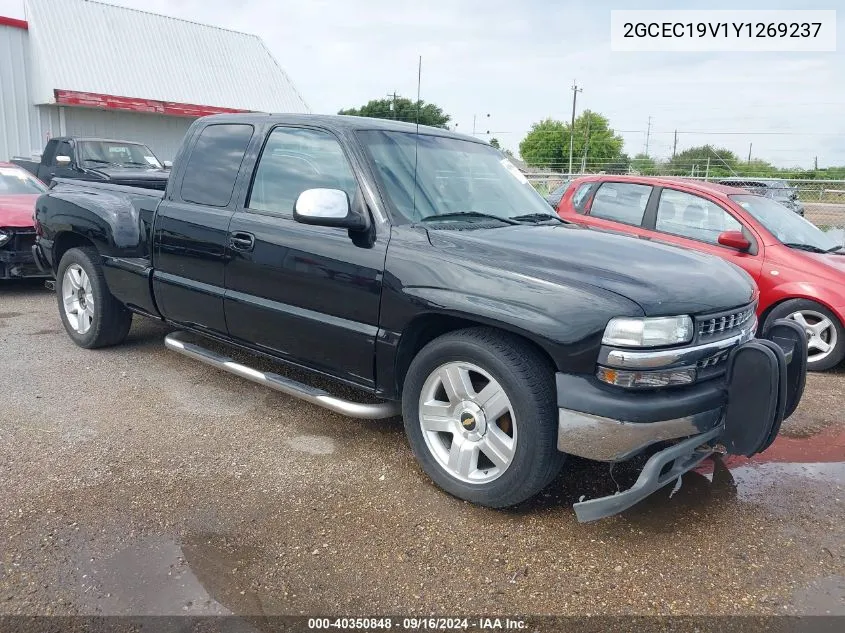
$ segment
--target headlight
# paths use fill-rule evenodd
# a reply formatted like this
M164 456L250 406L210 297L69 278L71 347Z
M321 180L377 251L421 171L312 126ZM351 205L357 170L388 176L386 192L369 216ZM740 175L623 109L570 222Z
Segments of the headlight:
M8 233L2 230L0 230L0 246L2 246L11 239L11 235Z
M648 318L612 318L606 327L602 340L602 344L624 347L648 347L665 346L686 343L693 339L693 322L689 316L684 316Z

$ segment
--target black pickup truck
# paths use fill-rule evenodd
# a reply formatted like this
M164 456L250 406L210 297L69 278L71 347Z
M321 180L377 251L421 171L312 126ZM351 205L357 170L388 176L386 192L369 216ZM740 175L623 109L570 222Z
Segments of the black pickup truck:
M29 171L47 185L55 178L67 178L105 182L164 190L169 176L168 161L161 162L147 146L140 143L110 139L73 137L57 137L48 141L39 161L13 157L11 162Z
M55 273L59 314L70 337L84 349L121 343L135 313L177 326L164 340L169 349L343 414L364 418L403 416L408 440L423 469L441 488L461 498L492 507L507 507L533 496L557 476L567 454L613 463L650 453L635 486L616 495L579 502L574 508L582 521L622 511L719 451L751 455L768 447L801 398L806 372L806 335L793 322L780 322L756 341L756 288L745 272L721 260L638 239L579 228L559 219L514 166L490 145L449 131L357 117L247 114L198 119L186 134L164 193L110 184L59 180L37 201L35 255L41 266ZM275 373L263 373L201 345L204 336L330 377L378 398L376 403L351 402Z

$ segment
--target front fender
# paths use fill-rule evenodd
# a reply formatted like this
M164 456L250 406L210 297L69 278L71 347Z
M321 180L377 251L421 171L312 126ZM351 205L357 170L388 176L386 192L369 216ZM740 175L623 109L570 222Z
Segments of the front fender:
M767 306L760 305L761 313L786 300L793 299L805 299L814 301L824 306L832 312L845 324L845 289L841 290L832 284L823 285L815 282L789 282L774 287L765 294L770 300Z

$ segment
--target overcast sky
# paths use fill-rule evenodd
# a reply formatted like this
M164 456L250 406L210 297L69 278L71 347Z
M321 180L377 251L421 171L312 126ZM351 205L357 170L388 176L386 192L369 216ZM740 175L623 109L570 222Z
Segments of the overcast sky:
M442 106L462 131L472 132L473 114L478 115L477 130L488 130L514 152L532 123L547 117L570 119L573 79L584 89L578 96L578 111L588 108L610 117L611 125L625 137L625 151L632 155L644 150L649 115L652 119L649 153L657 157L671 156L674 129L679 131L678 150L707 142L728 148L745 158L752 142L752 154L781 166L811 166L816 155L820 166L845 163L845 7L835 0L814 3L813 9L838 9L838 53L615 53L610 51L609 30L611 8L632 8L624 2L536 0L429 0L415 3L387 0L109 0L108 2L260 35L316 113L333 113L394 91L412 98L416 95L417 59L422 54L422 98ZM775 0L736 2L683 2L683 8L795 8L799 3ZM0 15L23 18L23 0L0 0ZM681 8L682 3L639 1L636 8ZM139 63L150 51L139 51Z

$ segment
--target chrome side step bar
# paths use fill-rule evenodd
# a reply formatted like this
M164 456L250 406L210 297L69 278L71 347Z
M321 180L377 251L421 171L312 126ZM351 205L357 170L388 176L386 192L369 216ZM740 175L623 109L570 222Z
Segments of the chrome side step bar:
M169 349L207 364L283 393L309 402L349 417L364 419L379 419L392 417L400 414L400 404L393 402L385 402L370 404L357 403L337 398L324 391L273 373L265 373L236 362L230 358L181 339L185 333L177 331L169 334L165 338L165 346Z

